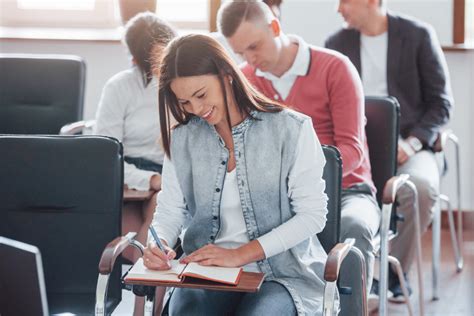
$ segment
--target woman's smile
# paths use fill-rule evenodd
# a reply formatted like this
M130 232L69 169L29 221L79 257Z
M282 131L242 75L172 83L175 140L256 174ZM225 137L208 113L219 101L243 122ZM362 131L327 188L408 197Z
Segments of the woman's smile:
M204 119L208 121L212 116L212 115L214 112L215 106L212 106L212 108L201 116Z

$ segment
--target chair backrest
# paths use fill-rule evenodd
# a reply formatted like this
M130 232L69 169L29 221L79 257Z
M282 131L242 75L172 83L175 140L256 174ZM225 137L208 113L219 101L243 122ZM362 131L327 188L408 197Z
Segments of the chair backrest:
M49 316L44 279L41 256L37 247L0 236L0 277L0 315L38 315Z
M77 56L65 55L17 54L0 54L0 134L59 134L61 127L68 123L81 120L83 115L83 108L85 77L85 62Z
M399 118L400 114L398 101L392 97L375 97L367 96L365 99L365 112L367 120L366 128L366 132L370 158L373 181L377 190L377 200L380 207L382 204L382 195L385 184L390 178L396 174L397 164L397 152L399 129Z
M328 204L327 206L328 210L326 226L322 232L318 234L318 238L326 252L329 252L340 240L340 225L342 178L342 162L340 154L336 147L323 145L323 151L326 159L326 163L324 168L323 177L326 183L326 187L325 192L328 197Z
M82 314L93 314L98 271L97 267L103 250L106 244L121 234L121 215L123 184L123 157L121 144L115 139L97 136L40 136L9 135L0 137L0 219L0 235L34 245L39 248L42 254L49 307L51 313L59 313L70 312ZM111 305L118 304L121 298L120 273L119 269L111 275L108 298Z

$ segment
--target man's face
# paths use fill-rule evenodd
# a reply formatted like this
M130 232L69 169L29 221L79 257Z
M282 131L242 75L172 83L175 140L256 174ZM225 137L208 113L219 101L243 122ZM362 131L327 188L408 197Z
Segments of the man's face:
M370 8L369 4L369 0L339 0L338 10L337 10L339 14L343 17L347 27L359 30L369 18Z
M281 50L281 44L279 40L278 34L272 26L272 24L261 23L257 22L243 21L232 37L226 38L235 53L240 55L251 65L264 72L271 72L276 66L278 62Z

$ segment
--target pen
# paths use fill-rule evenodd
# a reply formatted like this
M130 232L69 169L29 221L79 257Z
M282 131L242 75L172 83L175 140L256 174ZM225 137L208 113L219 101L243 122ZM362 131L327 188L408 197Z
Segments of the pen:
M166 254L166 251L157 234L153 226L149 226L149 230L151 233L157 245L160 249L160 250Z

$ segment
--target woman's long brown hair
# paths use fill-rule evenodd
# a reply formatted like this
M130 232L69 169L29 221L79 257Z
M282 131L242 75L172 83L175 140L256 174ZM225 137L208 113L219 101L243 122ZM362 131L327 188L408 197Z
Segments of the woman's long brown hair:
M179 103L170 86L174 78L207 75L214 75L218 76L223 94L225 103L228 108L227 95L224 82L225 78L231 78L231 84L236 104L241 114L248 117L252 111L269 112L280 112L284 106L266 97L252 87L233 60L229 57L222 46L213 38L205 35L193 34L174 39L166 48L160 61L155 58L155 73L159 78L159 108L161 133L164 151L170 158L171 127L170 113L178 124L187 124L193 115L185 111Z

